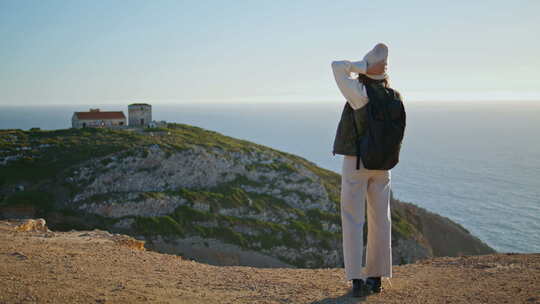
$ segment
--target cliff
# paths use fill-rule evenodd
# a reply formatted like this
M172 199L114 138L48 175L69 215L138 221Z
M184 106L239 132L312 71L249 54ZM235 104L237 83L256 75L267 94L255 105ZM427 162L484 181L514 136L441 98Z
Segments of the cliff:
M138 132L103 129L73 129L49 131L0 130L0 211L4 218L24 216L45 218L52 228L60 230L97 228L113 232L128 234L146 242L147 248L166 253L172 253L216 265L241 265L265 267L338 267L342 266L341 235L339 204L340 175L324 169L303 158L254 143L225 136L215 132L183 124L169 124L166 128L148 129ZM434 256L450 256L493 253L492 249L456 223L418 207L392 198L393 264L403 264Z
M141 243L126 235L114 234L100 230L59 232L50 230L39 222L0 221L0 303L222 303L401 303L540 303L540 254L496 254L469 256L431 258L405 265L394 266L392 278L383 280L383 293L352 299L350 282L346 282L344 268L256 268L244 266L215 266L196 262L173 255L147 251Z

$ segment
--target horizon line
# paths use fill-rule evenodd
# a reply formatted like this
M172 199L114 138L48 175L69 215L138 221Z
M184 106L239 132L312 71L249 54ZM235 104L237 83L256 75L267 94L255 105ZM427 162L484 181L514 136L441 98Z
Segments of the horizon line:
M136 99L131 99L123 101L88 102L72 103L65 102L39 103L27 103L23 104L9 103L0 103L0 107L20 107L41 106L45 107L50 106L68 106L72 107L83 106L114 106L125 105L126 107L130 104L143 102L152 105L206 105L234 105L263 104L267 105L272 104L278 104L282 105L291 104L306 104L311 103L315 105L322 105L332 103L341 104L345 102L345 99L338 100L334 99L320 100L282 100L278 99L274 100L242 100L238 99L224 100L199 100L195 99L183 100L156 100L156 101ZM427 104L461 104L465 103L470 104L510 104L515 103L540 105L540 98L535 99L437 99L404 99L404 103Z

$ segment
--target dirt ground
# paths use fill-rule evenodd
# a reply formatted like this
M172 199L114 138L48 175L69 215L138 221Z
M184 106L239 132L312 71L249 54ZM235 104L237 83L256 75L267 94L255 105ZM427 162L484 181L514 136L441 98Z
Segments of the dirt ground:
M435 258L411 264L393 267L393 278L383 280L383 293L360 298L351 298L351 283L344 280L344 268L308 269L278 268L258 268L239 266L214 266L183 259L177 256L138 249L137 242L100 230L61 232L16 231L14 222L0 221L0 303L362 303L540 303L540 253L530 254L493 254L489 255Z

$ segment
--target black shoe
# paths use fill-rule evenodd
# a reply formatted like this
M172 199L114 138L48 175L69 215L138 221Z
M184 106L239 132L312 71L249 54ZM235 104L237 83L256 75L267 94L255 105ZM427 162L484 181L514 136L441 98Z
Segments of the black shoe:
M366 283L369 287L374 293L380 293L382 290L381 277L368 277L366 281Z
M352 280L353 284L353 297L361 297L367 295L369 291L368 288L368 287L362 279L354 279Z

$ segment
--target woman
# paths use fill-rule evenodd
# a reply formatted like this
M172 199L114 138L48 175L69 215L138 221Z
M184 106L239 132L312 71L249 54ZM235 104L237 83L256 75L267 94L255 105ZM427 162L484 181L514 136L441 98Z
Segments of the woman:
M365 85L369 85L374 90L388 86L386 70L387 64L388 49L386 45L379 43L359 61L353 62L345 60L332 62L332 67L336 82L340 91L347 101L343 110L334 141L333 154L343 154L341 193L341 212L343 239L343 249L346 277L347 281L352 280L354 297L366 295L371 287L372 292L381 292L381 277L392 277L391 226L390 201L390 170L369 170L364 167L360 159L360 169L356 170L356 150L355 139L363 134L366 127L364 117L366 105L369 101ZM364 208L367 197L367 203L368 231L365 267L362 267L363 255L363 231L365 220ZM358 78L351 77L351 73L358 74Z

